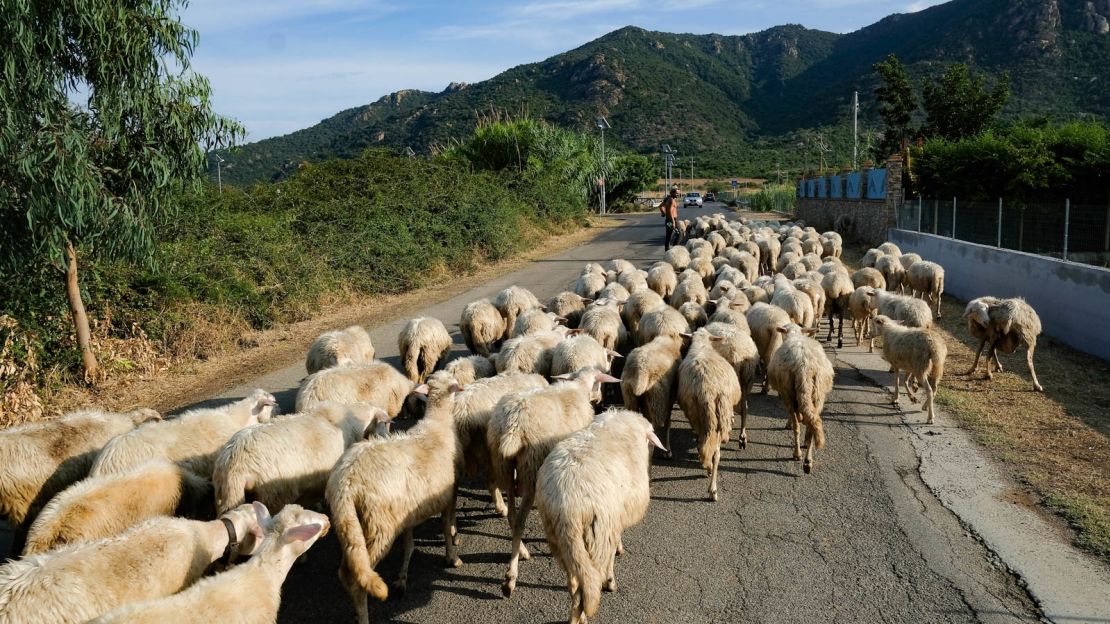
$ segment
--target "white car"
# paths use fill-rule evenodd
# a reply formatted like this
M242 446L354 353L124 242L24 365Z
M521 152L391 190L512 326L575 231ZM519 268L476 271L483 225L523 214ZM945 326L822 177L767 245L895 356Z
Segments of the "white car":
M700 193L696 192L690 192L685 195L684 207L693 206L699 207L703 206L703 199Z

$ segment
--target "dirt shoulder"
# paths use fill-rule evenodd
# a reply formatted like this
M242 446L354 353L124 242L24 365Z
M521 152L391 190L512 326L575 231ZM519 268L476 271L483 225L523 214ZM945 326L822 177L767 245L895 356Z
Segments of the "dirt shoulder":
M404 316L432 302L448 298L502 274L518 269L532 261L587 242L619 224L616 220L595 217L590 227L552 236L525 254L506 261L485 265L470 273L460 276L441 276L428 286L399 295L369 297L337 304L335 313L316 316L309 320L261 331L248 331L237 341L241 348L206 360L178 363L154 374L110 380L93 389L73 387L65 387L53 398L51 407L58 411L91 404L117 409L147 406L166 412L211 396L226 387L252 379L302 359L307 343L324 331L353 324L376 326Z

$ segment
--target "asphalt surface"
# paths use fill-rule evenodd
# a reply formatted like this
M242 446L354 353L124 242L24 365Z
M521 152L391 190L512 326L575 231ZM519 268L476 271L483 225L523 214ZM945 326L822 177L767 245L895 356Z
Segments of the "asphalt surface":
M889 395L852 367L835 360L838 378L826 405L827 448L817 453L815 473L803 476L799 463L791 460L791 435L783 429L785 415L774 393L751 397L750 446L741 452L734 441L723 451L720 502L705 501L707 481L697 462L694 438L678 410L672 441L675 460L656 462L652 469L652 503L644 522L625 532L626 553L617 559L618 592L604 595L596 622L1010 622L1038 620L1037 609L1017 579L941 505L918 476L918 460L906 434L902 411L890 405ZM509 532L506 521L495 514L480 483L463 483L458 516L463 567L446 568L438 518L418 527L407 592L370 605L372 622L566 622L569 606L565 577L549 554L537 513L533 512L524 538L534 558L521 562L518 589L510 600L501 597L500 586L508 560ZM644 268L662 256L663 220L653 215L621 217L626 223L587 244L543 260L444 302L430 302L420 314L441 318L456 335L456 349L463 351L456 324L464 304L515 283L527 287L544 299L567 287L584 263L622 257ZM340 555L335 536L328 536L312 548L306 561L294 567L284 586L280 623L354 621L354 612L336 577ZM274 390L287 410L306 371L299 363L222 394L221 399L243 396L254 386ZM396 363L396 336L405 318L370 330L380 357ZM378 567L388 581L396 576L401 551L397 547ZM725 210L720 206L683 211L683 217ZM916 411L907 418L915 423L922 418Z
M825 416L828 446L817 453L814 473L806 476L791 458L791 434L783 429L785 415L774 393L750 397L749 447L739 451L735 438L722 453L719 503L706 501L707 480L697 461L694 439L681 412L676 411L672 461L657 461L652 468L652 502L644 521L624 533L625 554L617 559L618 592L604 594L596 622L769 622L1037 622L1038 610L1018 579L941 504L919 477L919 463L904 422L921 422L920 411L907 416L890 404L889 395L830 349L837 371L836 385L828 399ZM372 622L564 622L570 610L564 575L549 554L537 512L532 512L525 538L533 559L521 562L518 588L511 599L501 597L500 586L508 560L509 532L506 521L495 514L479 482L463 483L458 516L463 567L446 568L438 517L418 527L407 592L370 605ZM456 324L464 304L515 283L529 288L543 300L566 288L584 264L622 257L644 268L662 256L663 225L660 217L636 215L591 242L530 265L444 302L429 301L420 315L440 317L456 336L456 350L463 352ZM334 533L319 541L285 581L279 623L354 622L354 611L336 576L341 555ZM275 393L288 412L305 369L298 363L225 392L205 403L221 403L261 386ZM397 364L396 336L405 318L370 330L380 357ZM388 581L396 577L401 551L396 547L378 567ZM683 218L725 210L721 205L683 212Z

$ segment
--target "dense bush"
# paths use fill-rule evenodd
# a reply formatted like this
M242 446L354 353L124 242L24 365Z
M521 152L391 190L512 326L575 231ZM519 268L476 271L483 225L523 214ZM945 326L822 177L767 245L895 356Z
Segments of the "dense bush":
M773 211L785 214L794 214L796 190L792 185L768 185L749 197L749 205L751 210L763 212Z

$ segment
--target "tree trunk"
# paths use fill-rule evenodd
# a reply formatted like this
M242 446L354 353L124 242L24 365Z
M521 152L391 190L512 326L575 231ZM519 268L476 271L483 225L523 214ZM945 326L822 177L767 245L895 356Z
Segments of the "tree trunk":
M68 301L73 319L78 346L81 351L85 382L94 385L98 377L99 367L91 346L91 334L88 320L79 288L76 251L71 242L67 241L66 246L67 263L66 278L66 290Z

